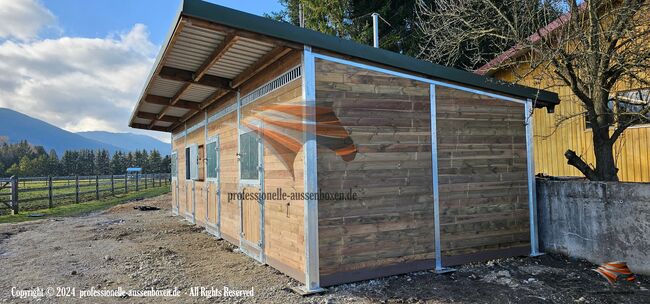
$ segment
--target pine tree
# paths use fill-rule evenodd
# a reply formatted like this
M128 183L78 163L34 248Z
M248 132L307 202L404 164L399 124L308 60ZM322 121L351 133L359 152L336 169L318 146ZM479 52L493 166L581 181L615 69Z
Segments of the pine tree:
M156 150L155 149L149 154L149 158L147 166L147 171L148 173L152 173L165 172L162 167L162 159L160 153Z
M101 175L105 175L110 174L111 170L111 161L108 150L101 150L99 151L98 151L95 157L95 170L96 170L95 174Z
M167 155L162 159L161 164L161 166L159 172L162 173L170 173L171 171L171 157L168 155Z

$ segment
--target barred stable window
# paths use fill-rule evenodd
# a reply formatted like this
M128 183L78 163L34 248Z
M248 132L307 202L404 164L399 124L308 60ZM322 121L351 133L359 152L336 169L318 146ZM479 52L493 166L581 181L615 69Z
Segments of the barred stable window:
M207 143L206 148L206 175L207 179L215 180L218 175L218 150L219 150L217 138L213 138Z
M241 180L259 180L259 173L258 169L259 165L259 146L258 139L257 135L253 132L248 132L240 135L240 144Z
M176 178L178 174L177 173L177 162L178 160L176 151L171 154L171 174L173 178Z

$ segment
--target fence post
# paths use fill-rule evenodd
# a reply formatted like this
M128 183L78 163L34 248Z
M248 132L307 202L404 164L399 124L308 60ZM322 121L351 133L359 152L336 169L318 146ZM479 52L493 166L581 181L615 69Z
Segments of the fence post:
M12 175L11 180L11 197L12 215L15 215L19 213L18 196L18 180L19 179Z
M111 179L110 177L111 183L111 195L114 195L114 176L115 175L111 174Z
M139 191L139 182L140 176L139 172L136 172L135 177L135 186L136 192Z
M99 179L97 174L96 176L96 190L95 188L96 192L96 198L98 201L100 197L99 192Z
M48 176L48 208L53 208L53 181L52 176Z
M150 174L145 174L144 177L144 185L145 191L148 187L148 183L147 176L148 175Z
M128 193L128 174L125 174L124 177L124 182L125 194Z
M80 202L79 197L80 188L79 185L79 177L77 174L75 177L75 203L79 203Z

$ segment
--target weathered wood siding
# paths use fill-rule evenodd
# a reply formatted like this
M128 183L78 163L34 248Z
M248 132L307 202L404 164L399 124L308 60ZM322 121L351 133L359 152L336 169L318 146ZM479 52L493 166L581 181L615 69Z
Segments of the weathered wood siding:
M431 260L434 256L434 244L429 89L428 84L321 60L316 60L316 100L318 106L331 107L350 135L359 152L353 161L345 162L332 151L319 145L317 159L319 192L347 192L351 190L359 195L358 200L319 201L319 233L320 275L324 276L364 269L380 268L405 262Z
M528 212L526 134L524 119L524 105L448 88L436 86L437 147L440 201L441 247L443 257L476 253L481 251L503 249L529 245L529 223Z

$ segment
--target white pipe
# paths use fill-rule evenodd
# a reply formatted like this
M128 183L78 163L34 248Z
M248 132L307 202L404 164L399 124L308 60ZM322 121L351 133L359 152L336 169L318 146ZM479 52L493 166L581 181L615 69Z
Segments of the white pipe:
M373 45L375 48L379 48L379 41L378 24L378 20L379 14L377 13L372 13L373 23Z

